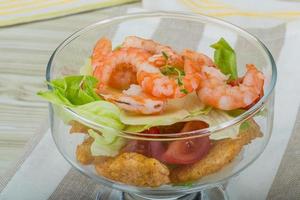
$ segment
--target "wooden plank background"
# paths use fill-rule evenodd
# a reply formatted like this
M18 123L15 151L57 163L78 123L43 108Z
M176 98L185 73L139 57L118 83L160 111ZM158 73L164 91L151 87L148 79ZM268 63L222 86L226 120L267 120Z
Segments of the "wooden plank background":
M55 19L32 23L8 27L0 28L0 175L3 175L10 166L23 154L25 144L48 125L47 121L48 111L47 103L36 96L36 92L47 88L44 83L46 66L50 56L56 47L69 35L80 28L95 22L103 18L114 15L118 15L121 8L125 10L130 6L139 6L138 3L113 8L103 9Z

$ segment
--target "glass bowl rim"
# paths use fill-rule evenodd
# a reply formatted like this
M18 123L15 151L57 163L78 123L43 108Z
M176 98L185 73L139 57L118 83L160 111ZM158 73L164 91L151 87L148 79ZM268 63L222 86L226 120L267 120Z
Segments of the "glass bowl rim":
M192 138L189 135L197 134L197 137L207 136L211 134L211 133L215 133L243 122L252 117L264 107L264 105L269 98L273 91L276 83L277 77L277 70L276 65L274 59L272 55L266 46L258 38L242 28L229 22L213 17L205 15L199 14L194 14L179 12L153 11L148 12L139 12L112 17L108 17L90 25L84 27L75 32L69 36L62 42L59 45L54 51L51 56L48 62L46 70L46 79L49 83L51 80L52 64L55 59L57 54L66 46L82 34L100 25L112 23L115 21L129 20L139 18L155 17L174 18L185 20L195 21L204 20L213 23L217 25L222 25L228 28L233 29L247 36L247 39L250 39L259 45L259 46L266 54L269 59L271 65L272 75L270 83L266 90L262 98L249 109L243 113L237 116L232 119L217 125L202 129L188 132L172 133L163 135L167 135L172 139L158 138L164 136L161 134L148 134L147 132L147 137L143 137L143 134L132 136L129 134L133 134L125 131L119 130L120 136L128 139L149 140L167 141L168 140L178 140L178 138L187 139ZM74 117L96 129L112 129L111 127L103 126L81 116L74 111L70 108L62 106L64 110L74 116ZM148 139L152 136L157 138ZM48 89L51 90L51 86L48 86ZM187 135L187 138L182 136Z

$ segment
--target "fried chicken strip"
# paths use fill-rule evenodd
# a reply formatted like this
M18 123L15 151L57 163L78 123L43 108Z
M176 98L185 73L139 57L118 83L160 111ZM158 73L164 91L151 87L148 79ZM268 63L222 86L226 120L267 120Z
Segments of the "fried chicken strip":
M91 152L91 144L92 144L94 140L92 137L89 137L85 139L82 144L78 145L77 144L76 154L76 158L81 164L86 165L94 163L95 164L99 164L105 162L109 159L109 157L103 156L93 156Z
M71 127L69 131L70 134L75 133L82 133L87 134L89 129L90 129L90 128L81 123L78 122L74 120L71 120L69 123L69 124Z
M96 164L95 166L96 170L99 174L104 176L110 179L118 181L124 183L137 186L142 186L157 187L161 185L166 184L170 182L169 177L169 170L166 166L155 159L146 157L140 154L136 153L124 153L114 158L113 158L102 164Z
M194 164L177 168L171 171L171 182L177 183L180 182L184 182L196 180L213 173L218 171L233 160L240 152L242 150L243 146L249 143L254 139L261 136L260 128L253 120L249 120L248 123L249 127L245 129L241 129L239 134L236 139L227 139L215 141L214 140L213 145L208 154L201 160Z
M78 145L76 149L76 157L79 162L84 165L90 164L94 161L94 157L92 156L90 148L92 143L94 140L94 139L90 137L86 139L85 139L82 144Z

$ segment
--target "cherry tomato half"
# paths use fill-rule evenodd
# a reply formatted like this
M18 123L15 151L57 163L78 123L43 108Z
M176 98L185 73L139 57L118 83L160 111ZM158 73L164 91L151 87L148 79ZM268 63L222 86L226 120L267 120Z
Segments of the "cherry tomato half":
M187 140L183 140L171 142L168 147L165 153L163 154L162 155L160 160L166 163L171 164L191 164L196 162L206 155L208 152L210 148L210 141L208 136Z
M167 144L167 142L155 141L140 141L134 140L129 142L123 150L123 151L128 152L135 152L140 153L146 156L154 158L168 164L191 164L196 162L205 156L208 152L210 148L210 141L208 135L203 137L195 138L194 139L182 140L173 141ZM207 123L200 121L194 121L190 122L186 122L181 132L186 132L201 129L208 127ZM148 130L143 133L159 134L160 132L157 127L153 127Z

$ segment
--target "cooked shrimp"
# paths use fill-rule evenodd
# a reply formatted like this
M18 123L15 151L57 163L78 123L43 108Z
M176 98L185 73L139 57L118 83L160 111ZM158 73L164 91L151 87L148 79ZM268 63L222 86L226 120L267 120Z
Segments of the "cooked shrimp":
M203 54L199 54L190 50L186 50L183 52L184 60L184 69L185 75L182 79L181 87L178 81L172 78L164 76L160 73L150 73L142 71L138 72L137 77L138 82L142 87L145 92L150 94L156 97L163 98L176 98L185 96L186 93L190 93L194 91L199 87L200 81L200 70L199 66L205 64L212 66L213 62L209 58Z
M118 65L114 68L110 77L108 85L113 88L121 90L128 89L131 84L135 84L137 83L136 74L136 69L133 65L125 63L124 64L120 64Z
M199 90L197 92L199 99L204 103L211 106L224 110L230 110L247 107L260 97L263 90L264 81L264 77L262 73L252 64L247 64L247 71L245 75L242 79L240 84L235 86L226 83L228 77L221 73L219 69L212 67L206 66L202 67L202 79Z
M186 75L185 80L186 78L185 84L185 88L187 88L189 93L195 90L199 87L199 86L201 79L201 75L200 77L202 67L205 66L214 66L214 64L212 60L207 56L203 54L191 50L185 49L182 54L184 59L184 71Z
M192 75L187 75L183 77L181 81L182 82L180 85L178 81L171 77L168 77L159 72L160 73L153 73L141 70L142 71L138 71L137 76L137 80L143 89L144 92L153 96L164 99L179 98L185 96L186 94L191 92L197 89L199 84L199 79L196 77Z
M128 90L124 90L122 93L112 94L102 94L102 95L105 99L114 103L119 107L127 111L143 114L153 114L158 113L162 111L166 103L166 101L155 98L143 93L141 87L138 85L134 85L133 83Z
M138 67L142 69L158 72L160 70L146 61L151 55L144 50L139 49L135 48L121 48L120 50L112 52L111 54L107 55L104 60L102 65L97 67L94 71L94 76L97 77L100 82L99 87L99 92L105 99L114 103L121 108L125 110L137 113L148 114L152 114L157 113L163 110L165 104L165 100L161 100L146 94L142 91L141 87L137 85L131 85L135 83L136 83L135 72ZM125 91L121 93L113 93L108 91L107 89L109 86L117 89L121 89ZM129 90L125 90L124 89L128 88L130 84Z
M100 39L99 39L96 44L93 50L92 56L91 57L91 61L93 69L94 69L100 65L101 65L106 55L107 56L112 50L112 44L110 40L104 37Z
M248 65L247 68L248 70L245 76L238 86L234 85L227 84L228 77L222 73L219 69L215 68L212 60L207 56L203 54L190 50L185 50L183 53L185 63L184 64L184 69L186 73L199 74L201 82L199 86L200 89L197 92L199 99L204 103L223 110L230 110L240 108L244 108L248 106L257 99L259 98L263 89L264 79L263 74L256 69L254 65Z
M125 66L125 64L128 68L129 66L133 67L132 71L135 72L137 66L141 67L148 68L155 72L159 72L159 69L158 69L154 66L147 67L150 65L147 61L147 59L152 55L144 50L143 50L135 48L121 48L120 50L116 51L113 52L106 56L104 60L102 65L95 68L93 75L98 79L100 83L100 87L104 87L108 86L111 78L112 78L113 74L114 71L119 73L121 69L117 69L118 66ZM122 82L126 82L127 86L131 84L131 76L130 76L129 80L122 80Z
M187 49L185 49L182 54L183 54L184 60L184 70L186 74L193 73L193 74L202 72L201 71L201 67L204 66L214 66L214 64L212 60L207 56L204 54L200 53Z
M155 66L160 67L164 65L169 64L178 67L182 67L183 65L183 60L181 56L171 49L171 47L162 45L152 40L144 39L139 37L133 36L130 36L126 37L124 42L121 47L131 47L143 49L153 54L148 60L149 62L154 64Z
M149 62L149 58L152 57L151 50L155 53L158 52L162 53L162 49L167 51L165 52L170 54L172 58L177 56L169 47L165 47L150 40L146 40L134 37L128 37L125 41L122 48L120 50L112 52L101 58L101 64L96 67L93 74L99 81L99 88L110 86L109 85L119 89L126 89L131 84L137 83L135 77L137 77L137 82L141 85L144 92L151 96L158 98L172 98L181 97L190 92L194 91L199 86L199 79L194 77L193 75L188 75L183 78L181 87L175 79L164 76L157 67ZM134 43L134 41L140 44L145 49L141 49L133 47L125 47ZM125 66L131 68L131 70L125 69ZM140 72L136 75L135 76L136 71Z

